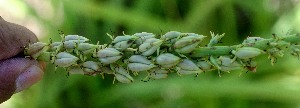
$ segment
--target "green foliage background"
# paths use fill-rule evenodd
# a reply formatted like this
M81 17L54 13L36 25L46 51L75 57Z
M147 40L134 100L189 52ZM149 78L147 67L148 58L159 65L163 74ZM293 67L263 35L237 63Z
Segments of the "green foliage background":
M107 76L103 80L100 75L95 77L78 75L72 75L66 78L66 71L60 68L54 72L54 66L50 64L47 66L43 80L29 89L22 92L13 97L15 107L30 108L65 108L69 107L73 108L82 107L86 108L101 107L205 107L209 108L220 107L224 108L229 107L250 107L300 107L300 81L299 60L287 54L282 58L278 58L278 62L272 67L266 55L257 58L258 64L258 68L256 73L247 73L244 71L235 71L230 74L225 73L219 78L216 71L204 73L198 77L192 76L183 76L171 75L166 79L145 82L139 81L144 74L139 75L135 82L131 84L112 83L113 77ZM149 32L157 34L163 34L171 30L186 32L192 32L209 36L209 31L220 33L226 33L221 45L232 45L241 43L248 36L258 36L270 38L272 33L277 33L277 35L284 35L288 30L293 28L295 33L300 31L299 23L299 5L292 0L181 0L51 0L51 4L54 8L55 17L49 20L38 14L36 10L26 2L23 2L28 10L30 15L35 17L37 21L45 27L47 31L46 38L42 38L41 41L48 42L48 38L55 40L59 40L59 35L57 30L62 30L66 34L76 34L85 36L91 39L94 44L99 40L101 44L110 42L106 32L114 35L131 34L139 32ZM209 41L208 37L203 45ZM61 21L61 25L56 23Z

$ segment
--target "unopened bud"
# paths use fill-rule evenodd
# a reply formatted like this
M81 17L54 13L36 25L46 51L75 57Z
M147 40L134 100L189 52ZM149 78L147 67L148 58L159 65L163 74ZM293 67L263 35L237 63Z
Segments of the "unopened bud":
M77 48L78 50L83 52L83 54L91 53L98 47L96 45L87 43L79 43Z
M181 38L175 42L174 47L177 52L182 53L189 53L195 49L205 37L206 36L194 34L190 35L187 34L188 36Z
M213 70L213 67L211 63L209 63L209 61L202 60L197 62L196 63L196 64L199 68L200 66L200 70L201 69L204 71L208 71Z
M232 53L237 57L241 59L247 59L255 57L265 52L257 48L249 47L243 47L241 48L236 49L238 50L233 50Z
M75 40L75 41L86 42L90 40L82 36L74 35L67 35L66 37L65 35L64 41Z
M163 42L164 41L154 38L150 38L148 39L144 42L144 43L139 46L139 52L143 52L142 53L141 55L145 56L149 56L152 55L156 50L157 52L157 50Z
M97 57L99 57L99 60L104 64L108 64L113 63L120 59L121 57L122 59L122 53L117 50L113 48L104 48L106 49L102 49L97 52Z
M177 66L177 72L180 74L186 75L187 74L197 74L203 72L194 62L188 59L183 59Z
M77 64L77 60L79 60L79 58L69 53L65 52L61 52L56 55L56 60L54 62L55 65L62 67L68 67L74 64Z
M135 41L136 44L139 45L140 45L145 41L150 38L154 38L156 36L152 33L143 32L141 33L137 33L132 36L135 36L139 38L136 40Z
M178 37L181 36L181 33L176 31L171 31L169 32L168 32L160 38L162 39L160 40L164 40L165 41L164 44L168 46L169 46L175 43Z
M168 71L164 69L158 68L153 68L155 69L151 69L149 75L150 78L154 79L158 79L167 78L168 74Z
M236 61L233 61L230 57L226 56L222 56L218 58L219 62L219 65L221 69L219 70L226 71L230 71L235 70L242 69L242 65Z
M128 59L130 63L127 65L129 70L136 72L145 71L150 69L154 67L155 67L155 65L151 63L152 62L145 57L145 56L138 55L134 55L132 56Z
M26 55L30 55L32 58L37 59L43 51L43 50L47 44L45 43L40 42L36 42L36 43L30 45L25 49L24 54Z
M114 44L114 48L118 49L119 50L124 50L132 45L133 43L137 38L138 37L126 35L124 36L118 36L111 42Z
M180 58L170 53L163 53L159 55L156 59L156 63L162 66L163 67L169 68L174 66L176 65L181 61Z
M116 79L120 82L125 83L130 83L134 81L134 80L126 70L122 67L117 67L113 70L115 70L115 74L114 74Z

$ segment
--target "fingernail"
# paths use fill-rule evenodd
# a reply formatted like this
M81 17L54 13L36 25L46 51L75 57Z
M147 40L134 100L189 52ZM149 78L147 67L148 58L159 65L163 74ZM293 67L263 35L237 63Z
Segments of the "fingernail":
M34 65L31 66L24 71L24 72L20 74L18 78L16 80L16 88L15 93L17 93L29 87L40 80L41 79L43 75L43 71L38 66Z

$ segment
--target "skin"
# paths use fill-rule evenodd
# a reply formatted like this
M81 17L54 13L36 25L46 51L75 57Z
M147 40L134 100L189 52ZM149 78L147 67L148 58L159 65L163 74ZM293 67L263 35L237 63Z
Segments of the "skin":
M0 15L0 103L2 103L10 98L13 94L21 91L29 87L41 79L43 75L43 66L38 61L30 59L31 58L26 58L23 56L24 46L28 45L30 43L37 42L38 40L34 33L22 26L12 23L5 21Z

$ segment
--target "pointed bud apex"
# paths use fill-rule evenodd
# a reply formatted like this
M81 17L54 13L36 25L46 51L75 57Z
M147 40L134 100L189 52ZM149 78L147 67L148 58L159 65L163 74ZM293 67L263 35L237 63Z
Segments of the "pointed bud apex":
M175 42L174 47L177 52L182 53L189 53L195 49L205 37L206 36L194 34L184 34L188 36L181 38Z
M170 53L162 53L164 54L160 54L156 59L157 64L161 65L163 67L169 68L174 66L176 65L181 61L180 58Z
M68 67L74 64L77 64L77 60L79 60L79 58L75 56L72 55L72 54L65 52L61 52L56 55L56 59L54 63L56 65L62 67Z

